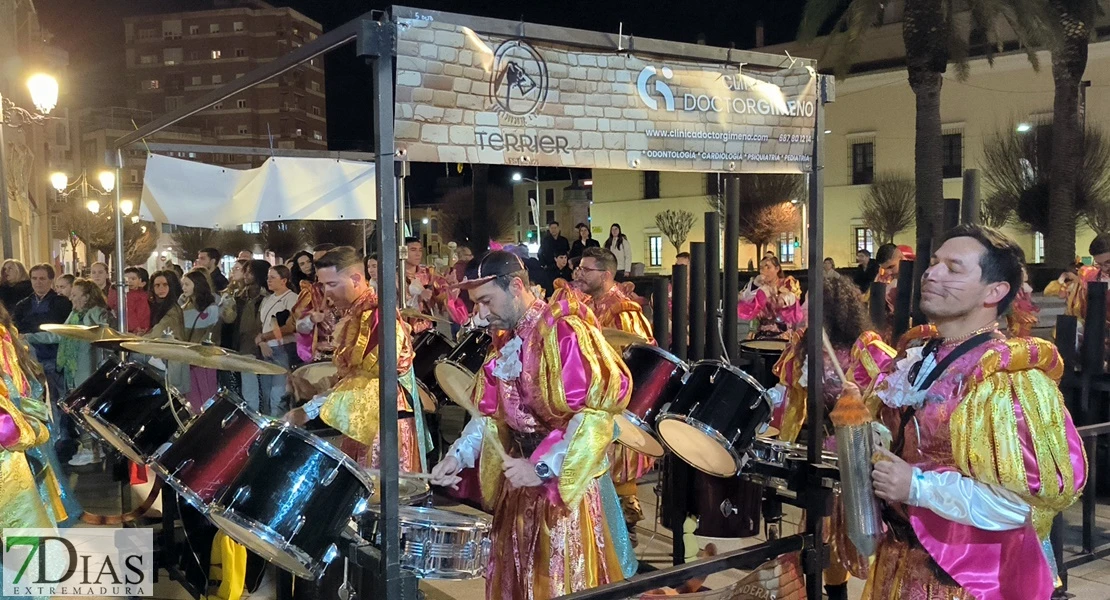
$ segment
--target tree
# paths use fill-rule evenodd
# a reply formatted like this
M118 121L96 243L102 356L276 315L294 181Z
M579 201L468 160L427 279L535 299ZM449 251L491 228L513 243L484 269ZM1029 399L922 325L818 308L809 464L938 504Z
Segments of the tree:
M1014 206L1003 196L996 193L992 193L983 200L980 205L980 212L979 217L981 224L995 228L1002 228L1010 224L1014 218Z
M289 259L298 251L305 249L302 222L298 221L268 221L262 223L260 238L264 250L273 251L279 259Z
M114 262L116 243L114 215L110 205L103 205L97 213L91 213L82 202L73 201L66 204L59 218L59 224L63 229L72 233L85 244L90 253L101 252L108 258L109 262ZM156 238L152 232L153 224L133 223L125 217L123 225L123 239L126 265L144 263L156 246Z
M472 234L474 197L472 188L456 188L446 193L441 200L438 227L440 237L448 242L453 241L460 244L470 242ZM512 238L516 225L517 214L511 194L506 188L488 185L486 193L486 214L485 229L491 240L507 240Z
M181 226L176 229L172 235L174 245L178 255L187 260L193 260L203 248L213 247L217 242L217 233L214 229Z
M740 237L757 246L757 254L762 256L764 246L778 239L781 234L796 230L799 223L799 215L797 209L790 202L805 194L805 177L800 175L772 174L753 174L736 177L736 184L739 191L740 221ZM707 199L708 204L724 216L724 206L715 196Z
M787 233L796 230L799 224L799 213L796 207L789 202L781 202L777 204L761 206L752 210L742 210L740 216L740 236L757 247L757 256L763 256L765 247L777 241L783 233Z
M958 78L964 79L968 72L967 61L971 47L970 37L982 35L985 41L982 47L989 60L1003 40L998 38L999 22L1004 21L1015 35L1035 69L1039 67L1035 53L1040 41L1046 34L1044 0L965 0L966 13L960 12L951 0L905 0L902 22L902 31L908 79L916 101L915 141L916 233L917 256L929 256L938 245L942 233L943 197L943 165L940 99L943 76L949 63L954 63ZM831 57L839 73L846 75L868 32L881 18L886 4L885 0L808 0L800 28L800 38L812 39L833 20L827 53L834 41L839 42L837 54ZM926 261L917 261L913 278L920 280ZM1050 0L1054 2L1068 2L1073 0ZM961 22L965 13L969 22Z
M863 223L878 235L877 243L891 243L896 235L907 229L914 223L915 189L913 179L901 173L881 173L876 176L861 203Z
M129 265L138 265L145 264L150 257L151 253L157 248L157 235L155 234L153 222L137 226L138 234L134 239L128 239L127 232L127 228L125 228L125 263Z
M984 146L983 167L984 184L991 190L988 201L998 206L1010 206L1017 220L1029 229L1046 235L1046 262L1047 258L1047 239L1052 227L1053 219L1061 219L1064 215L1056 215L1052 190L1056 178L1054 154L1055 134L1055 125L1042 125L1027 133L1019 133L1014 126L1005 127L993 135ZM1081 136L1075 150L1078 160L1078 172L1069 177L1073 209L1067 222L1074 232L1080 215L1088 216L1110 200L1110 140L1098 130L1089 129Z
M238 227L217 231L214 242L216 248L218 248L224 253L228 255L235 256L242 250L249 250L253 255L254 249L258 242L258 235L253 233L248 232Z
M656 214L655 219L656 224L660 231L664 233L675 248L676 253L681 251L681 247L687 238L690 231L695 223L695 217L693 213L685 210L674 210L668 209Z
M340 246L351 246L361 250L363 243L363 221L358 220L326 221L304 221L304 240L307 246L311 247L324 243L330 243Z

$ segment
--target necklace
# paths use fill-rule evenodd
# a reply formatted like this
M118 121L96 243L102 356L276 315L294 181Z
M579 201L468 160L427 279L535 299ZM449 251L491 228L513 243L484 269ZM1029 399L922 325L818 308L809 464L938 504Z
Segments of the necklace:
M992 322L987 325L962 336L951 338L944 338L941 346L946 348L955 346L971 338L983 333L996 331L998 327L998 322Z

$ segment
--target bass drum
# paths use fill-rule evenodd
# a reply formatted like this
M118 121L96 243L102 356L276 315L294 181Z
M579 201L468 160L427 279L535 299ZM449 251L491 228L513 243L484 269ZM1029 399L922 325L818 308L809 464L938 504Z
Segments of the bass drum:
M61 410L72 418L78 425L87 430L93 431L84 419L83 408L102 394L111 386L119 372L128 365L119 361L115 356L109 355L105 361L92 375L72 390L58 405Z
M100 396L90 402L81 409L85 421L93 432L135 463L144 464L164 444L185 428L192 418L184 398L170 393L160 374L150 366L131 363L117 371L113 382Z

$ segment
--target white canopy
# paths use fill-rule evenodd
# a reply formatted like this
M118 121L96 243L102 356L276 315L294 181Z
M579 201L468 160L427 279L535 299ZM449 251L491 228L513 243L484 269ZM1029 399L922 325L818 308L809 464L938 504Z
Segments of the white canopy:
M371 163L326 158L270 157L259 169L239 170L154 154L149 156L146 167L140 213L142 219L184 226L215 228L233 227L252 222L286 220L359 220L376 218L375 164Z

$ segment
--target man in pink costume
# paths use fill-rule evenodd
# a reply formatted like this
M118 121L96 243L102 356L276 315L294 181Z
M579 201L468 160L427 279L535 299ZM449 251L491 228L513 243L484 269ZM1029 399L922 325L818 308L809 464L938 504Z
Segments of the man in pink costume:
M1004 338L996 324L1021 287L1024 256L1017 244L992 228L961 226L947 233L922 281L921 307L936 331L908 347L874 392L881 401L880 415L894 433L893 452L881 450L873 473L876 495L885 502L884 516L889 527L874 559L864 598L918 600L1047 600L1053 593L1055 576L1048 539L1052 518L1077 500L1086 480L1086 459L1082 444L1056 384L1064 366L1053 345L1035 338Z

